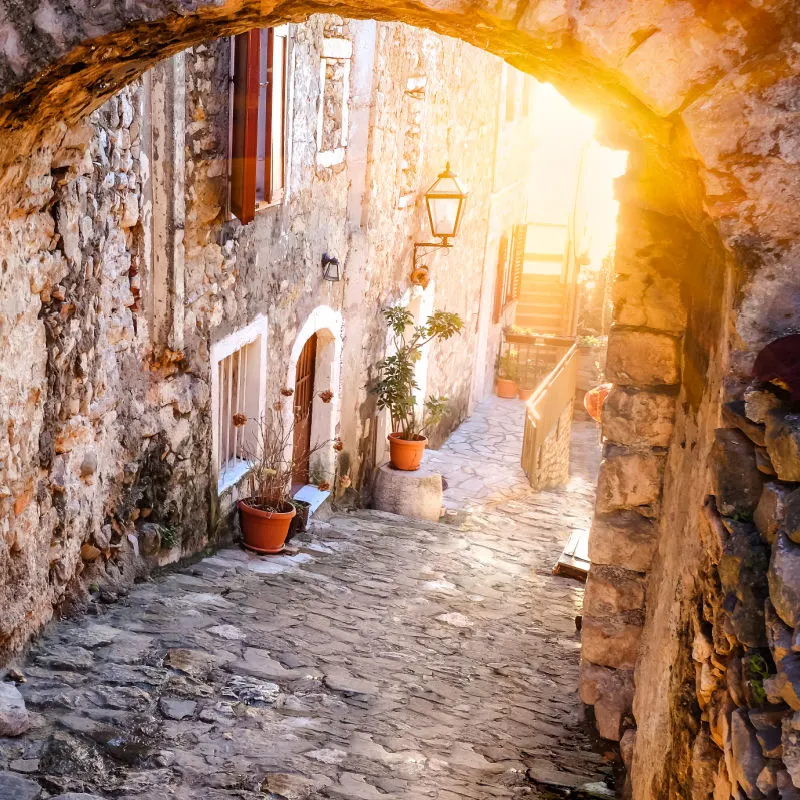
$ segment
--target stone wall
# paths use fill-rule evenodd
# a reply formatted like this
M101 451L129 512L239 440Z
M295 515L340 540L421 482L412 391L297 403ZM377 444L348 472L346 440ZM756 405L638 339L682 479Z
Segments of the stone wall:
M730 296L724 288L732 273L714 245L649 190L648 166L636 161L617 189L621 204L614 289L614 316L608 344L606 379L615 384L603 407L604 456L597 487L596 513L589 541L589 554L594 566L587 582L583 617L581 698L592 706L601 736L622 741L636 797L691 797L691 744L696 732L697 709L686 703L687 688L694 679L687 633L704 578L700 532L692 504L703 505L707 453L710 446L708 421L718 414L724 359L704 356L720 345L725 316L730 312ZM704 286L690 286L697 263L708 264Z
M186 419L207 405L207 392L177 365L154 362L143 300L147 280L142 251L143 227L150 212L144 188L149 179L148 160L142 148L142 84L132 84L65 137L49 164L45 163L26 207L3 226L2 329L6 347L0 403L0 416L8 421L0 437L0 477L2 500L2 590L5 612L0 633L4 653L17 648L58 608L79 600L86 591L113 593L114 587L127 585L145 570L180 554L160 547L160 531L184 529L186 550L200 549L204 544L207 477L203 472L202 430L192 437ZM202 466L198 472L185 469L191 461Z
M434 306L462 313L468 333L429 358L428 389L452 397L452 413L435 435L440 440L469 409L475 364L483 359L474 334L481 324L485 241L494 232L483 210L491 204L491 169L498 121L496 102L503 64L463 44L400 25L353 22L329 15L292 28L289 153L286 202L260 211L246 227L227 213L229 41L225 39L200 44L159 64L29 161L25 179L0 199L5 212L0 231L0 332L6 347L0 386L0 527L0 590L6 612L0 625L0 656L18 650L55 613L79 605L90 591L111 599L152 568L198 552L231 534L230 496L219 498L211 455L211 346L263 314L268 318L267 397L276 397L289 378L290 354L313 310L323 305L344 318L338 425L355 490L365 488L377 457L380 426L368 388L387 341L379 308L408 296L412 240L429 238L420 196L450 157L472 192L463 231L451 253L432 262ZM326 164L316 159L318 108L334 101L321 97L320 58L327 37L352 40L351 139L342 163ZM345 278L338 284L322 280L321 254L338 255ZM417 158L416 172L383 169L401 153ZM466 53L480 63L480 81L459 74ZM401 131L394 120L411 103L415 110ZM326 127L326 143L341 124L341 113ZM454 113L453 97L480 97L480 103L459 102ZM524 125L514 135L527 145Z
M567 483L569 479L570 451L570 442L574 404L571 400L561 413L556 424L546 437L539 450L535 481L532 486L536 491L561 486Z

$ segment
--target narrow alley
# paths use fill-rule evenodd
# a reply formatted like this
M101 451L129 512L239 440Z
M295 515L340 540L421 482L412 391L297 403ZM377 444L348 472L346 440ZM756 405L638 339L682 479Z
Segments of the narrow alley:
M574 627L584 592L579 582L552 576L552 567L572 527L587 527L599 454L595 424L584 420L574 422L571 482L566 488L533 494L517 466L523 404L494 399L483 404L440 451L428 455L448 477L447 504L453 511L471 506L469 513L450 516L452 524L421 523L373 511L334 515L294 539L288 555L261 557L228 548L189 567L140 584L116 603L93 605L91 615L53 625L19 666L27 681L19 685L31 718L26 735L1 741L0 799L31 800L74 791L121 798L342 798L364 800L423 797L444 800L564 797L571 787L585 793L568 796L613 797L610 765L592 746L577 698L579 639ZM473 437L480 435L491 453L477 458L470 449Z

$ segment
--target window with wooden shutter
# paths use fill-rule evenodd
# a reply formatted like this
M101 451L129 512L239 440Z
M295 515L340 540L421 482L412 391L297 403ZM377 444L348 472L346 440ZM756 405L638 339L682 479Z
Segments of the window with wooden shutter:
M511 252L509 267L510 274L506 298L507 303L516 301L520 298L524 264L527 226L524 224L516 224L513 229Z
M507 290L508 266L508 258L509 246L508 237L505 233L500 237L495 290L495 298L493 320L495 324L500 321L505 305L505 298Z
M251 30L232 39L230 160L230 211L245 224L252 220L258 207L281 202L284 196L287 125L286 118L287 78L287 27L283 26L276 28Z

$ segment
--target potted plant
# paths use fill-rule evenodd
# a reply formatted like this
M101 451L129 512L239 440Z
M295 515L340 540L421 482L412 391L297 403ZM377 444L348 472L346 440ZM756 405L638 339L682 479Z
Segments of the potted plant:
M496 388L496 393L498 397L508 399L514 398L518 393L518 381L519 371L518 360L515 352L510 350L499 357L497 369Z
M414 325L413 315L406 307L396 306L384 310L383 314L392 333L394 353L378 363L380 378L371 391L377 395L377 408L389 410L393 432L389 435L390 461L395 468L408 471L416 470L419 466L428 440L425 432L441 420L447 408L447 398L431 395L419 407L416 394L419 390L414 374L416 363L422 358L422 348L436 339L447 340L463 330L463 322L458 314L436 310L423 325Z
M307 453L296 452L292 447L295 419L286 425L287 416L282 399L275 402L270 411L264 414L257 427L257 440L249 455L248 496L237 502L244 544L247 548L260 553L278 553L283 549L291 524L297 513L297 508L291 496L291 480L296 462L306 459L329 443L325 442L310 448ZM246 424L247 418L238 414L234 416L234 424L238 426Z
M311 504L305 501L293 498L288 501L296 511L295 515L291 520L288 533L286 539L288 542L295 534L307 530L309 515Z

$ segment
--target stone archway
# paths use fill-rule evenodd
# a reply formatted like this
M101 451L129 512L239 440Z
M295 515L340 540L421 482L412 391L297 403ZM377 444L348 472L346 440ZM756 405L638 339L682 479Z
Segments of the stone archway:
M766 342L792 328L800 262L800 138L797 116L800 23L791 0L749 5L743 3L587 2L578 6L562 0L500 4L347 2L341 4L178 1L162 6L148 2L114 3L106 11L65 9L30 0L0 18L0 209L24 239L27 212L46 206L51 186L35 177L57 163L59 148L69 148L68 127L158 60L201 40L319 12L404 21L460 37L553 84L572 100L600 115L606 137L632 151L631 169L620 187L622 205L615 315L609 350L609 373L616 386L604 418L607 440L592 547L600 568L589 585L584 623L585 697L618 735L635 720L638 731L633 756L634 797L683 797L692 774L691 746L699 715L685 697L695 675L687 644L706 557L700 533L702 502L709 486L707 463L723 400L741 393L755 354ZM30 252L2 259L2 272L37 271Z

